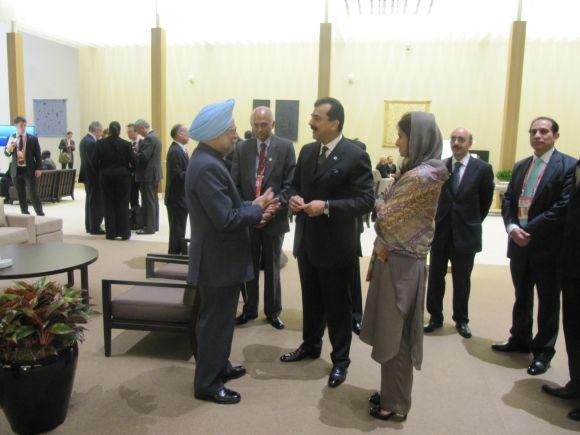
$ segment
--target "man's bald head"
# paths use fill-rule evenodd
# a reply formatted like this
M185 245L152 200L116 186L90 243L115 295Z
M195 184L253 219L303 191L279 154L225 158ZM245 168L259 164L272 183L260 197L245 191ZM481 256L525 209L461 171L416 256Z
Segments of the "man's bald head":
M460 127L453 130L450 137L450 144L453 155L456 160L460 160L464 158L467 153L472 145L473 141L473 137L470 131L465 128Z
M255 137L262 142L267 140L271 136L275 123L272 111L269 107L261 106L254 109L252 113L250 121L252 127L252 131Z

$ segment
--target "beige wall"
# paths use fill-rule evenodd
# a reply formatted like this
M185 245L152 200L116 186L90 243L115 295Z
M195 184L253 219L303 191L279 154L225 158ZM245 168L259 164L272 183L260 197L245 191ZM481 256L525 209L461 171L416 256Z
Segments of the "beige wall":
M396 149L381 148L384 99L432 99L431 110L436 117L445 138L455 126L464 126L472 130L476 141L474 148L490 150L491 164L498 166L507 51L507 39L486 37L482 39L436 41L407 43L392 41L356 42L335 41L333 47L332 94L344 103L346 111L345 135L365 141L374 163L383 154L396 154ZM232 97L236 99L235 117L240 135L248 128L253 98L295 99L300 101L300 124L297 150L312 139L307 122L316 95L318 47L316 42L303 43L241 44L203 44L170 46L167 53L168 75L167 107L168 127L180 121L189 124L202 105ZM106 123L115 119L124 124L141 117L150 118L150 59L148 47L117 47L113 48L84 48L80 50L81 95L81 118L83 130L94 118ZM517 159L529 154L527 131L529 120L539 114L551 115L560 121L562 129L561 150L578 155L574 138L580 134L580 123L576 121L576 106L580 99L576 73L580 68L579 41L565 42L528 41L524 67L524 85L520 120ZM348 74L353 74L353 84L348 83Z

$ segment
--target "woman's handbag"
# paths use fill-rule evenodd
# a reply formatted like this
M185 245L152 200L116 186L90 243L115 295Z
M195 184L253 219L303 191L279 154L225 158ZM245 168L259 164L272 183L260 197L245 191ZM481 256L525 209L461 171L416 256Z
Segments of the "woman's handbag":
M66 152L61 152L59 156L59 163L66 165L72 162L72 153Z

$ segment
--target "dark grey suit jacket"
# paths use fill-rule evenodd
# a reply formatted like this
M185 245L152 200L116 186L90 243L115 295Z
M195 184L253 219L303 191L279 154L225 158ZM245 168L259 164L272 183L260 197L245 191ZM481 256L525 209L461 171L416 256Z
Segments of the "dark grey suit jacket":
M161 156L162 145L159 136L152 130L140 143L138 152L136 156L138 162L135 174L135 180L138 182L157 182L162 179Z
M261 191L265 192L267 188L272 188L274 194L281 198L281 206L276 215L263 229L267 234L274 235L282 234L289 231L287 202L285 198L286 192L291 186L296 164L294 146L290 140L272 135L267 152L267 162ZM242 143L235 148L232 162L231 175L244 200L251 201L255 198L255 189L258 151L257 138L252 138Z
M170 147L167 154L166 169L165 205L170 206L177 206L182 208L186 208L185 195L185 176L189 160L181 145L174 141Z
M190 159L185 179L186 199L190 217L191 239L189 251L189 261L188 282L195 286L222 287L240 285L255 278L251 253L249 228L260 222L262 214L261 207L242 200L220 154L204 143L200 143Z

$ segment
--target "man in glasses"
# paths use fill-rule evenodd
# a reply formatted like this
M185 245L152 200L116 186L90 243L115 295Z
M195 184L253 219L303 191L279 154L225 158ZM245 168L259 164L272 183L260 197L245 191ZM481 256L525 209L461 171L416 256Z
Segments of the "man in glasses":
M492 349L501 352L532 352L534 358L527 371L531 375L539 375L546 371L554 354L559 325L560 295L560 284L557 273L558 259L562 244L564 218L572 187L576 159L555 150L554 146L559 136L559 127L556 121L547 117L540 117L533 120L529 130L530 142L534 154L516 163L502 205L502 213L506 230L509 235L508 253L512 278L515 290L515 302L513 308L513 317L509 340L504 343L492 345ZM534 287L537 287L538 299L537 335L532 338Z

